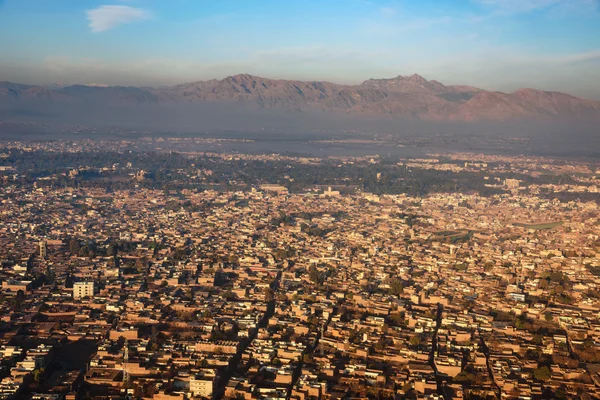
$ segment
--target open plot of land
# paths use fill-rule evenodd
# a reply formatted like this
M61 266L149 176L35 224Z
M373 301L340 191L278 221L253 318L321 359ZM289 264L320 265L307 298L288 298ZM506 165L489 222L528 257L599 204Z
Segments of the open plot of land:
M561 221L557 222L553 222L536 224L531 224L515 223L514 225L528 229L539 230L545 230L552 229L556 227L560 226L564 223Z

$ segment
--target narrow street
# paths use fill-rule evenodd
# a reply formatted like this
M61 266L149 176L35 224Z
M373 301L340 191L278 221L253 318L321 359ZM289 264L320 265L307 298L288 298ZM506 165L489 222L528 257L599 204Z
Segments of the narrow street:
M572 359L576 360L580 360L579 356L573 349L572 341L566 328L564 328L564 333L566 337L566 344L569 355Z
M319 331L315 340L310 346L307 346L294 372L292 377L292 381L290 384L286 398L290 399L293 389L300 377L302 369L304 365L304 355L312 355L318 347L321 336L321 331ZM338 310L334 309L325 322L323 331L327 331L326 330L333 316Z
M268 324L268 320L272 317L276 306L276 300L274 295L273 299L267 305L267 309L258 323L256 328L250 335L247 340L240 345L237 352L231 359L225 371L219 380L215 388L213 399L220 400L224 397L226 385L232 377L239 366L243 354L250 345L256 338L258 333L258 329L264 327ZM281 269L270 286L275 293L279 286L282 274Z
M486 359L486 364L489 378L490 378L495 389L498 400L501 398L501 391L500 387L496 384L490 359L490 355L489 348L486 343L484 339L479 332L480 342L481 348L484 355Z
M441 325L442 320L443 308L442 304L438 303L438 307L436 319L436 324L434 329L432 333L432 346L429 357L429 364L432 368L434 372L437 385L437 390L440 395L446 398L443 386L443 380L439 372L435 363L435 352L437 351L438 341L438 331Z

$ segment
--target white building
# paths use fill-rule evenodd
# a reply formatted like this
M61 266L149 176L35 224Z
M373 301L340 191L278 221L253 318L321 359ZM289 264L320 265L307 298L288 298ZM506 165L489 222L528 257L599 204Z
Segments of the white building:
M517 179L505 179L504 181L504 185L508 188L519 188L520 186L521 181Z
M73 288L73 298L77 299L87 297L92 297L94 294L94 283L92 282L75 282Z
M195 396L199 396L205 398L211 398L213 393L214 382L215 376L214 371L206 371L209 373L205 373L204 376L192 376L190 380L190 392Z

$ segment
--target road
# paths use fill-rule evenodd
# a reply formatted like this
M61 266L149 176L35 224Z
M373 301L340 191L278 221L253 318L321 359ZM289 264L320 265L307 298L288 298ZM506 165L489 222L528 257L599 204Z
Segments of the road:
M479 332L480 341L480 345L483 353L486 359L486 364L488 372L489 377L491 380L496 391L497 397L497 398L501 398L501 391L500 387L496 384L494 377L493 370L491 365L489 348L485 342L485 341L482 335L481 337L481 332Z
M446 400L446 396L443 385L444 382L439 372L435 363L435 353L437 349L438 345L438 331L441 325L442 320L443 308L442 304L438 303L438 306L436 318L436 324L434 329L432 333L432 346L429 357L428 361L434 372L435 377L436 381L438 394L442 395Z
M217 383L214 391L213 400L220 400L224 397L225 391L225 387L238 368L243 354L250 345L256 338L260 328L267 326L269 319L273 316L276 305L276 300L274 295L273 300L267 303L267 308L261 319L259 321L256 329L251 332L247 340L240 345L237 352L231 359L227 367ZM278 289L281 279L282 273L281 269L270 286L274 293Z
M294 371L292 378L292 382L290 384L286 398L290 399L293 389L300 377L302 369L304 365L304 356L313 354L318 347L321 336L321 331L319 331L315 340L311 345L307 346L303 353L299 363ZM338 311L334 309L325 322L323 332L326 330L333 316L336 312Z

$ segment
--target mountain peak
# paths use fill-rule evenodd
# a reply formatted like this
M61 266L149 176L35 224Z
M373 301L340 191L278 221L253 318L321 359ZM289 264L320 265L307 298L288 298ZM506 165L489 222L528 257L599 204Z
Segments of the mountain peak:
M415 73L415 74L408 76L399 75L393 78L385 79L370 79L362 83L362 86L381 90L392 91L402 93L425 93L437 95L455 91L434 80L429 81L420 75Z
M428 82L425 78L420 75L416 73L414 73L408 77L408 79L417 82Z
M225 81L230 80L244 82L248 81L265 80L265 79L260 77L251 75L252 74L240 73L242 74L238 74L230 76L229 76L224 79Z

